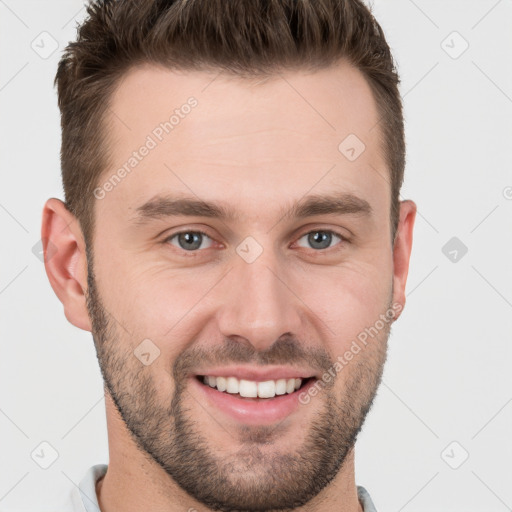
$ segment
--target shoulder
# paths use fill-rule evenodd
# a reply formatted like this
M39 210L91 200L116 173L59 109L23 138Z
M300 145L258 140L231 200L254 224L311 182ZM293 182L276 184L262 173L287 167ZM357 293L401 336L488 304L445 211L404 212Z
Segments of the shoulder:
M363 507L364 512L377 512L374 504L371 498L369 493L365 488L361 486L357 486L357 491L359 500L361 503Z
M78 485L73 488L63 504L62 508L57 512L99 512L99 507L96 494L96 484L97 480L104 476L108 467L106 464L98 464L89 468Z

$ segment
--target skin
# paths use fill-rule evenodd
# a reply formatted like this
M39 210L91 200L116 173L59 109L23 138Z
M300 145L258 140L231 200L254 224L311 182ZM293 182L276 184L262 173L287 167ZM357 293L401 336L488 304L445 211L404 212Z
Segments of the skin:
M48 277L70 323L93 334L104 379L110 456L108 472L96 487L102 512L124 511L249 510L360 511L354 475L354 443L380 383L390 326L403 310L416 207L412 201L401 201L398 231L394 244L391 235L389 177L379 140L378 117L372 93L362 74L345 61L336 66L313 73L290 71L258 83L208 72L176 72L147 65L128 71L112 97L108 119L111 165L100 182L104 183L169 115L192 95L199 103L124 179L95 204L96 225L89 259L79 223L59 199L48 199L43 212L42 238L56 245L57 253L45 262ZM354 339L393 306L397 314L319 393L280 422L272 425L245 425L230 418L205 401L187 374L196 370L241 362L254 366L280 365L311 369L319 379L348 350ZM137 221L137 208L160 193L191 196L229 206L237 212L236 220L178 216ZM369 203L372 212L321 214L302 219L282 217L294 202L312 194L323 195L332 193L351 194ZM349 161L337 147L350 132L363 140L367 149L354 161ZM143 339L149 339L160 349L160 356L146 367L132 353ZM264 249L260 256L249 265L235 249L249 235ZM207 232L199 249L188 251L181 247L176 232ZM316 231L337 233L321 250L307 235Z

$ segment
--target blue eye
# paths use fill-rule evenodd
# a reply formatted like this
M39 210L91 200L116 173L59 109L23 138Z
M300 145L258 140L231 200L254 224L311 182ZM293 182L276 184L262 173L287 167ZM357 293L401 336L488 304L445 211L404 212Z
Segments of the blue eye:
M205 233L201 231L196 231L191 230L187 231L183 231L173 234L163 241L187 252L197 252L201 249L207 249L212 247L214 240ZM345 241L344 237L332 231L326 230L315 230L307 233L298 239L298 245L303 247L312 248L318 251L328 249L332 247L331 243L337 239L341 242ZM306 245L302 245L300 241L306 238Z
M177 247L187 251L195 251L198 249L204 249L212 246L204 247L203 244L205 237L211 241L213 240L209 236L204 233L200 231L181 231L183 232L176 233L165 240L167 242L169 242ZM173 239L177 240L177 245L173 243Z
M320 250L330 248L331 242L333 241L333 237L342 241L345 239L332 231L320 230L316 230L305 234L299 240L300 242L303 238L307 238L307 242L312 248Z

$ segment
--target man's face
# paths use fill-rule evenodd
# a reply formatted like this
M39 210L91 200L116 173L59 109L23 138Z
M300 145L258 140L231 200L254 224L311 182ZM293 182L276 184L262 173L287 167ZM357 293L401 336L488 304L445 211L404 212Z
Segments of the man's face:
M148 66L127 73L112 99L109 132L111 166L97 184L103 190L95 201L94 264L90 263L88 307L100 364L110 394L136 443L193 497L217 510L275 510L300 506L314 497L334 478L349 455L378 387L385 358L394 299L389 177L379 139L378 114L368 85L359 71L346 64L312 74L288 73L259 84L197 72L179 73ZM204 385L203 376L244 377L243 388L282 392L283 383L257 383L301 377L303 388L271 398L246 398ZM174 199L208 202L234 215L218 218L211 210L178 209ZM311 198L338 198L339 208L303 208L300 217L293 205L303 206ZM137 162L111 186L103 186L133 155L138 150ZM172 129L161 128L177 108Z

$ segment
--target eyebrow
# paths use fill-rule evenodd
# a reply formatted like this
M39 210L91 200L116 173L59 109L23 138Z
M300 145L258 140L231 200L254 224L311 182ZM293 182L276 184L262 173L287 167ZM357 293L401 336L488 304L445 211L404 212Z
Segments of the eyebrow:
M216 218L225 221L237 221L240 217L239 213L230 206L203 200L193 197L181 197L157 195L135 209L136 214L133 220L137 223L143 223L155 219L162 219L175 216L190 216ZM368 201L349 193L335 194L310 195L297 201L290 206L282 208L279 216L281 220L302 219L318 215L371 215L372 209Z

